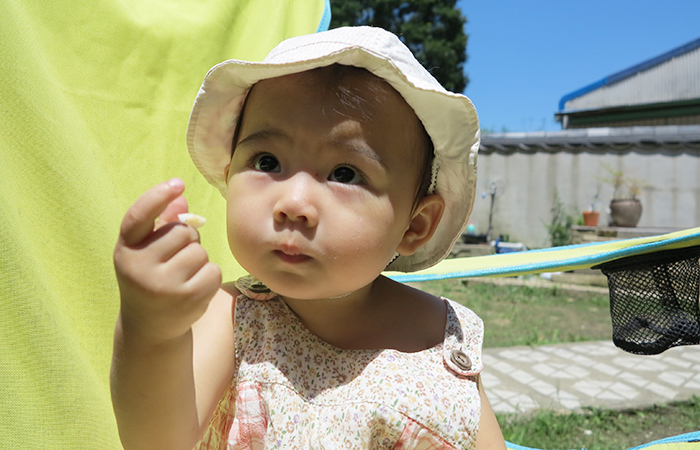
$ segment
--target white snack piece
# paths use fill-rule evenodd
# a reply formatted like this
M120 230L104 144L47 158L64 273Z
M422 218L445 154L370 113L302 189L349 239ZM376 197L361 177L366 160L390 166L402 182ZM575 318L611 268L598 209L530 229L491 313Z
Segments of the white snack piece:
M178 218L181 223L189 225L196 229L202 227L206 222L205 218L196 214L188 213L184 213L182 214L178 214Z

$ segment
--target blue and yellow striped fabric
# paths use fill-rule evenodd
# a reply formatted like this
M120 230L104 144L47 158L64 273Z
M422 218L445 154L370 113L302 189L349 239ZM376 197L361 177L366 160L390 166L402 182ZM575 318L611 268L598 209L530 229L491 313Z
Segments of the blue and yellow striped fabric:
M395 272L387 272L386 275L397 281L406 282L453 278L514 276L537 273L567 271L586 268L626 257L659 251L696 246L700 245L700 228L694 228L663 235L558 247L520 252L498 254L485 256L447 259L433 267L418 272L406 274Z

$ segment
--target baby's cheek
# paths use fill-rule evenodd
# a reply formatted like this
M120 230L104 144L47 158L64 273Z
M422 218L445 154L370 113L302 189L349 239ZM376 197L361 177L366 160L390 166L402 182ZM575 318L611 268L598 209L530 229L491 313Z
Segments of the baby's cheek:
M250 234L258 227L262 218L260 216L262 208L253 201L254 196L250 193L246 191L242 192L234 191L230 185L229 190L229 197L227 203L227 229L229 241L250 238Z
M390 228L376 224L369 224L366 222L356 222L356 226L342 234L335 233L339 241L337 247L340 252L349 254L349 256L365 258L371 254L376 254L381 259L384 254L391 256L398 244L396 233L392 233Z
M241 241L241 240L250 239L256 228L253 225L254 222L250 219L246 220L239 217L234 218L229 218L227 223L227 227L228 235L230 240Z
M252 226L253 220L250 218L244 218L239 214L234 211L229 210L227 220L227 234L230 248L234 256L238 257L237 253L245 250L245 244L254 238L254 227Z

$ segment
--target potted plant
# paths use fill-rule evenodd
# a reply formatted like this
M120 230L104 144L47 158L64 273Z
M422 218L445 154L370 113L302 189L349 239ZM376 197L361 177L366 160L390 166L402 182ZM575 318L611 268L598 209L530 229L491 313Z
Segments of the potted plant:
M583 219L583 225L586 226L597 227L599 220L599 212L596 207L598 203L598 198L599 196L597 192L587 211L582 211Z
M606 165L602 165L608 173L609 177L600 180L606 182L613 186L613 197L610 203L611 226L628 227L636 227L642 214L642 207L641 203L637 197L641 192L641 190L644 185L643 181L637 178L625 176L623 171L614 169ZM627 194L624 193L626 187Z

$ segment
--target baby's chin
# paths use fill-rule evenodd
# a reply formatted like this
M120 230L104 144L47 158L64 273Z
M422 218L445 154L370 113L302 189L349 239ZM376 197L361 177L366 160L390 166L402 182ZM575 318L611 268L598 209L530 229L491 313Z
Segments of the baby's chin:
M362 288L362 286L356 288L350 287L324 286L319 286L318 283L300 282L294 282L274 280L267 283L263 280L258 278L274 292L283 298L289 299L315 301L313 300L340 299L348 296Z
M309 300L338 299L346 297L371 285L381 276L381 271L375 275L369 271L356 278L351 278L347 272L341 273L331 273L323 274L312 271L302 271L298 273L282 271L262 270L259 264L246 264L248 261L236 259L244 270L266 286L274 293L284 298L298 300Z

